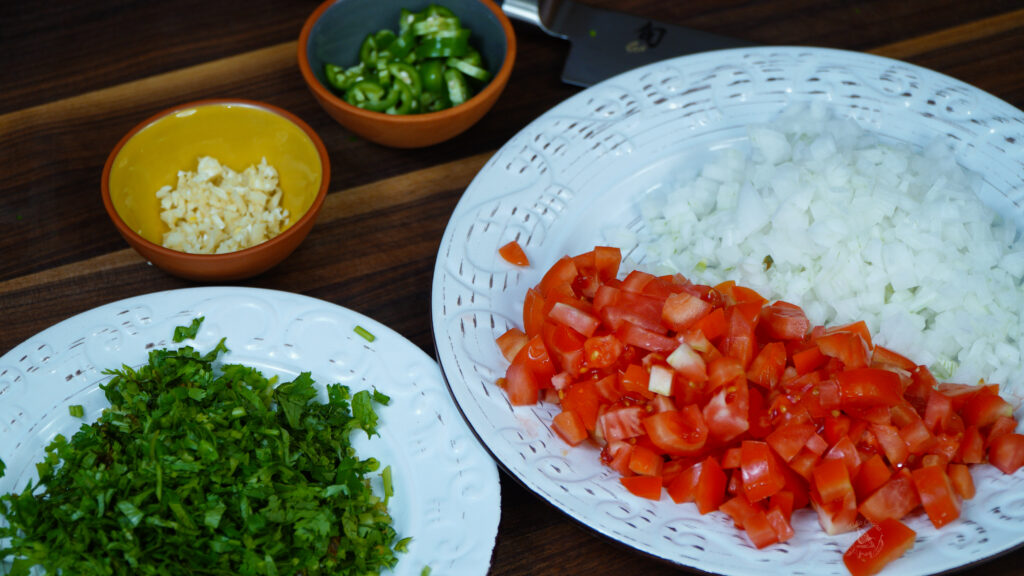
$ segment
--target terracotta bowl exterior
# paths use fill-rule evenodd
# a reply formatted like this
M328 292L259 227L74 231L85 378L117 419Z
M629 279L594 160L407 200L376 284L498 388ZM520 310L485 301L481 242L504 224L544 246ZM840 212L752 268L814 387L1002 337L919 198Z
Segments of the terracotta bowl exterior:
M125 240L142 256L158 267L175 276L202 282L220 282L245 279L267 271L291 254L309 233L327 194L330 177L330 165L326 149L317 134L302 120L286 111L265 103L234 99L197 101L180 105L159 113L142 122L125 135L109 155L102 174L102 198L108 215ZM166 226L160 219L156 191L164 185L176 185L179 170L195 171L199 156L213 156L232 170L241 171L264 158L277 169L283 194L281 203L289 212L292 223L276 237L250 248L225 254L190 254L162 247L161 242Z
M323 66L328 62L347 67L356 63L359 47L368 33L384 29L396 30L401 8L420 11L437 0L327 0L314 11L303 26L298 43L298 62L303 77L317 101L330 116L350 131L372 142L395 148L419 148L449 140L470 128L492 108L507 84L516 56L516 41L511 23L499 7L489 0L447 0L441 3L453 11L472 32L471 41L481 53L492 75L491 81L478 93L462 104L442 111L421 114L393 115L365 110L349 104L327 87Z

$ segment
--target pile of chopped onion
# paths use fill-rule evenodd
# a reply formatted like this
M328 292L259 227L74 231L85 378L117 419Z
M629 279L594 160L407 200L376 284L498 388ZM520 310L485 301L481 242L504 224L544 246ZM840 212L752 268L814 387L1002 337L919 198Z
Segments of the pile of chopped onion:
M960 167L948 148L937 144L921 151L883 142L851 120L833 117L825 106L790 107L774 123L749 127L750 153L725 149L696 176L664 187L669 191L648 199L641 209L646 224L638 235L612 234L613 242L626 249L635 241L644 245L644 267L681 273L694 281L710 284L731 280L758 290L768 298L786 300L803 307L813 323L830 325L865 320L878 342L930 367L940 380L972 384L982 381L1003 384L1008 390L1021 389L1024 379L1021 367L1024 251L1014 226L980 201L973 188L980 180Z

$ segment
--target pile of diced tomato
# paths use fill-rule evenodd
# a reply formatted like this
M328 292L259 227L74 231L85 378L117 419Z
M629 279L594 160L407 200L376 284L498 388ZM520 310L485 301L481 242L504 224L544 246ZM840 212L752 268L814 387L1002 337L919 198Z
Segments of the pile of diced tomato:
M547 401L561 404L552 429L571 446L590 441L599 448L601 461L621 474L621 483L636 496L658 500L665 492L674 502L694 502L700 513L724 512L759 549L793 537L792 511L811 505L825 531L832 535L870 526L843 557L853 575L872 574L911 547L915 533L899 521L920 508L937 528L959 518L962 501L973 497L975 490L969 466L987 462L1010 475L1024 464L1024 436L1017 433L1012 405L999 396L998 385L966 385L937 382L928 368L874 343L864 322L832 327L812 326L801 307L782 301L770 302L755 291L729 282L713 286L694 284L681 275L657 276L634 270L619 279L620 250L600 246L589 252L557 261L525 296L522 329L512 328L496 340L509 365L500 383L514 406Z

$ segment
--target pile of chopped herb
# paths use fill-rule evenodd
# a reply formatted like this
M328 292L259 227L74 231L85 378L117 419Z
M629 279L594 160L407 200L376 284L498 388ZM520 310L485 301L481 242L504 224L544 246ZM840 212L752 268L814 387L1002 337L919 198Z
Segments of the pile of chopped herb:
M96 423L84 426L69 440L56 436L37 468L40 478L20 492L0 495L0 513L10 525L0 527L0 573L5 563L10 575L26 575L37 565L48 574L102 575L370 575L393 566L409 541L398 538L387 510L391 487L389 467L381 471L385 496L379 499L370 488L370 475L380 467L374 458L359 460L348 438L357 429L376 435L377 418L373 403L388 404L388 397L376 391L351 394L347 386L327 385L328 403L315 402L317 391L308 372L280 385L248 366L214 363L226 349L223 340L205 356L188 346L150 351L148 365L107 371L113 378L102 387L110 404ZM175 334L175 343L195 335L198 322Z

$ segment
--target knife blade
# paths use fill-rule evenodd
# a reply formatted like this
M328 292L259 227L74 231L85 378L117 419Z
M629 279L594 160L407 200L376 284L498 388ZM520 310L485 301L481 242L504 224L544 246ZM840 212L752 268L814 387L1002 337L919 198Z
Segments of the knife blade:
M672 57L711 50L753 46L754 43L650 19L627 13L595 7L572 0L504 0L502 10L511 18L539 26L546 34L569 40L571 45L562 73L562 81L575 86L586 87L631 69Z

